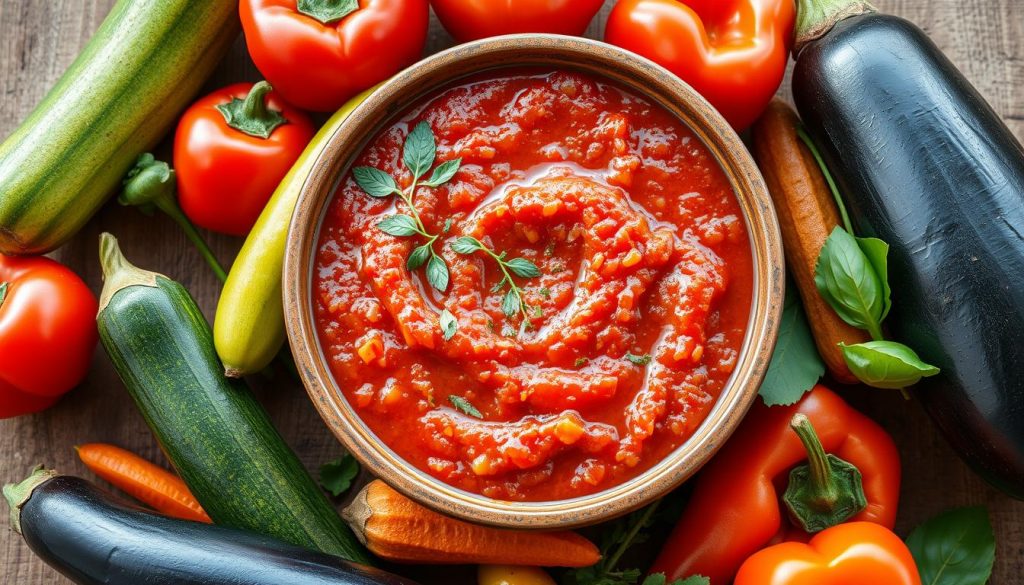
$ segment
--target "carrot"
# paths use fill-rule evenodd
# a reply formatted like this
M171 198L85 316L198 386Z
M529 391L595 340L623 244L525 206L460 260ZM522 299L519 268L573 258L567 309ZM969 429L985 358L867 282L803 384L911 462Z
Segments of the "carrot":
M798 136L799 117L787 104L776 98L752 128L753 152L767 184L779 220L787 265L797 285L817 347L833 378L842 383L857 383L857 379L848 369L838 343L843 342L849 345L869 341L868 333L846 324L820 295L814 282L815 268L823 245L834 228L840 225L840 215L825 179L811 152Z
M574 532L529 532L486 527L450 518L420 505L402 495L379 479L367 485L342 514L362 543L378 557L397 562L440 564L491 564L574 567L590 566L600 560L600 553L594 544Z
M178 476L124 449L109 444L94 443L77 446L76 450L83 463L98 476L161 513L171 517L207 523L213 523L186 485Z

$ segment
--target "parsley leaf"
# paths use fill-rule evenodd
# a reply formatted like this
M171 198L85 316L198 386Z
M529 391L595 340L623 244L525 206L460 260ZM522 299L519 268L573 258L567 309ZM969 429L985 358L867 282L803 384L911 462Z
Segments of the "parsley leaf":
M645 366L649 364L652 360L652 356L649 354L638 355L630 353L627 353L624 357L624 359L636 365L641 366Z
M429 123L425 121L420 121L409 134L403 147L403 161L416 180L427 172L433 164L436 156L436 145L434 135Z
M352 482L358 475L360 467L355 458L351 454L347 453L340 458L325 464L320 467L320 483L323 488L334 496L339 496L348 490L351 486Z
M448 395L449 400L456 409L468 415L479 419L483 419L482 413L463 397L455 395Z
M440 325L444 340L449 341L455 334L458 328L458 321L448 309L444 309L440 315Z

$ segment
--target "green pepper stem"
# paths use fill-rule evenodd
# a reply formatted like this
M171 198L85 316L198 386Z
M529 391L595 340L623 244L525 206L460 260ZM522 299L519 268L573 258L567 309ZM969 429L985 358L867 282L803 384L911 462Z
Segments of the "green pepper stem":
M226 282L227 274L225 270L216 258L214 254L206 242L192 223L173 200L156 204L158 208L173 219L182 229L188 239L192 242L206 262L221 282Z
M6 298L9 286L9 283L5 282L0 282L0 306L1 308Z
M196 228L182 211L176 201L176 186L175 173L166 162L156 160L150 152L140 156L135 166L125 178L123 191L118 200L123 205L139 207L143 209L158 209L170 217L181 227L188 238L196 247L208 265L223 283L226 279L226 272Z
M826 453L813 426L805 415L797 413L791 421L791 427L799 437L807 453L810 472L809 496L808 501L813 507L822 510L830 510L838 499L838 492L833 479L833 472Z
M234 97L228 102L215 106L224 118L225 122L229 127L251 136L264 139L268 138L278 126L287 123L287 119L282 116L281 112L271 109L266 102L267 94L273 90L271 86L266 80L255 83L243 101Z
M825 35L840 21L850 17L877 11L870 3L864 0L797 0L797 14L795 30L795 41L793 51L794 57L798 56L803 47L808 43Z

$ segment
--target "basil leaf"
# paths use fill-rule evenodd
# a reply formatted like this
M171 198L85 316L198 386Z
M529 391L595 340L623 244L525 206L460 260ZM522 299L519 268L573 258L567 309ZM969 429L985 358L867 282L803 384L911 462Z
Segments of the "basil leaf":
M802 306L795 285L792 281L788 281L783 311L780 322L778 338L764 379L758 391L766 406L789 405L794 404L817 383L824 373L825 366L817 350Z
M465 255L474 253L483 248L483 244L475 238L468 236L461 236L452 243L451 247L456 253Z
M917 383L923 377L930 377L939 373L939 369L922 361L912 349L903 344L892 341L872 341L853 345L839 344L842 349L844 360L852 373L862 382L872 387L884 389L902 389Z
M819 292L822 296L843 320L852 326L870 331L873 338L881 338L880 321L884 307L881 283L870 262L860 248L855 238L840 227L836 227L826 241L819 255L815 272L815 282Z
M458 322L452 313L448 309L444 309L440 314L440 318L439 321L444 340L449 341L456 333L458 326Z
M458 410L468 415L479 419L483 419L482 413L463 397L455 395L449 395L448 398L452 405Z
M508 317L512 317L520 310L521 304L518 294L517 296L514 290L510 289L503 297L502 308L503 313Z
M452 179L459 169L461 164L461 158L451 160L447 161L436 167L430 177L423 185L430 187L437 187L446 183Z
M970 507L948 511L922 524L911 533L907 540L907 545L917 565L923 585L984 585L991 575L995 554L995 538L985 507Z
M371 167L355 167L352 172L357 185L361 188L369 195L378 198L384 198L389 196L398 192L398 187L393 177L381 170Z
M452 220L451 218L447 218L444 223L443 226L443 233L446 234L449 232L452 226Z
M866 238L856 237L857 243L874 270L878 279L882 286L883 308L879 321L880 322L886 318L891 308L891 290L888 282L887 265L887 258L889 250L889 245L881 239L875 238Z
M625 353L624 359L636 365L641 366L645 366L649 364L652 360L652 356L650 354L638 355L630 353Z
M532 262L524 258L515 258L505 263L508 269L510 270L516 275L523 278L532 278L540 276L541 273L538 267Z
M426 266L426 277L429 284L434 288L442 292L447 289L449 281L449 271L446 263L440 256L432 255Z
M319 473L321 486L335 497L339 496L350 488L353 480L357 477L360 467L355 458L350 454L346 453L341 458L322 465Z
M706 577L698 575L694 575L683 579L676 579L667 585L710 585L710 580ZM658 573L647 576L644 580L641 585L666 585L668 578L662 573Z
M417 180L428 171L433 164L436 156L436 147L434 135L428 122L422 120L409 134L403 147L403 162Z
M427 244L416 247L408 258L407 261L407 268L411 271L418 269L425 263L430 256L431 252L431 247Z
M414 218L403 214L395 214L387 217L377 224L378 229L390 235L397 237L408 237L418 234L419 230Z

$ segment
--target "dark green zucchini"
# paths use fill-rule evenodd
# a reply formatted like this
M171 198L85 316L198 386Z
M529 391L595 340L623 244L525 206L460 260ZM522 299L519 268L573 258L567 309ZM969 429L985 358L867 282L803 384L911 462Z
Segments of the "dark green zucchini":
M286 445L264 411L243 382L226 378L214 349L210 327L187 291L175 281L131 265L123 256L113 235L101 235L100 250L105 281L97 321L101 341L121 378L175 468L215 523L256 532L367 565L370 559L290 448Z
M375 569L347 562L337 557L286 544L277 540L246 531L168 518L126 503L81 478L58 475L51 471L38 470L21 484L5 486L4 493L12 509L13 528L20 533L31 550L67 577L82 585L412 585L412 581Z
M234 41L240 29L236 0L119 0L80 55L22 125L0 145L0 254L40 254L56 248L77 232L117 188L138 155L152 148L173 125L177 115L186 107Z
M835 176L858 235L882 238L890 245L889 272L894 307L886 322L894 339L908 344L927 362L941 368L941 373L917 383L913 392L962 458L996 487L1024 500L1024 342L1024 149L993 109L920 29L904 19L878 13L857 0L800 0L802 26L798 27L799 52L793 78L793 95L801 116Z

